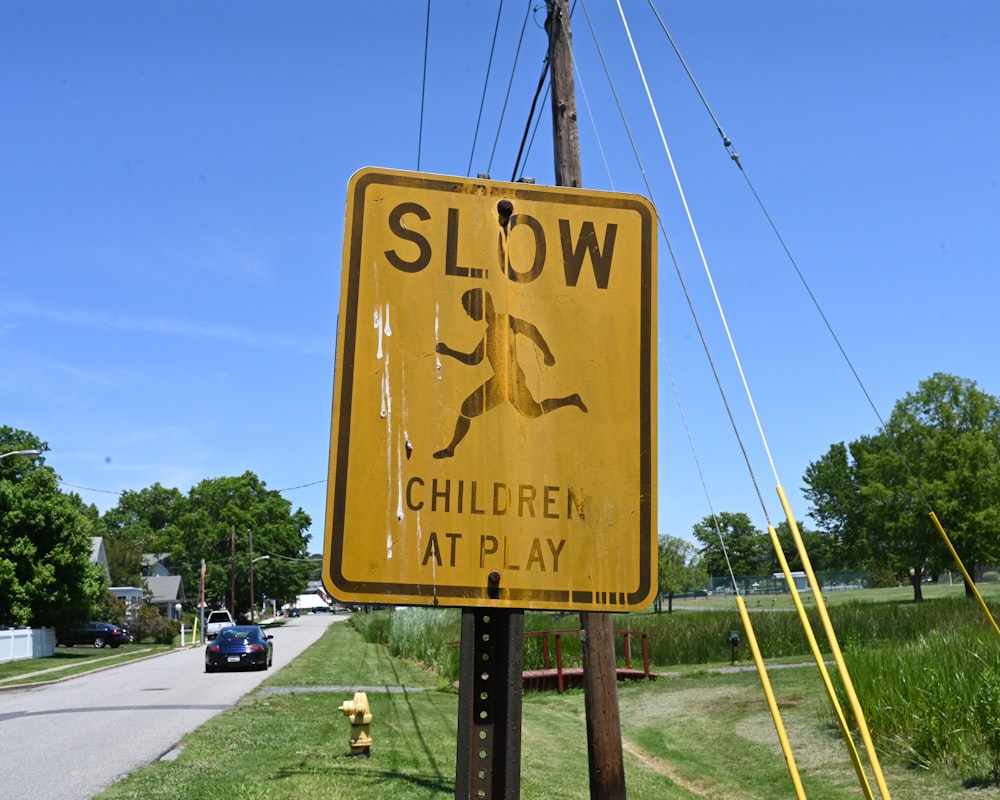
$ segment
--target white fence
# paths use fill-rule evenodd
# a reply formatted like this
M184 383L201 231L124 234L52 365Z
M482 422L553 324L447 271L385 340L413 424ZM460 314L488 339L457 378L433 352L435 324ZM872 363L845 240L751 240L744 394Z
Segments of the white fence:
M12 629L0 630L0 663L18 660L48 657L55 655L55 631L50 628L31 629L27 628Z

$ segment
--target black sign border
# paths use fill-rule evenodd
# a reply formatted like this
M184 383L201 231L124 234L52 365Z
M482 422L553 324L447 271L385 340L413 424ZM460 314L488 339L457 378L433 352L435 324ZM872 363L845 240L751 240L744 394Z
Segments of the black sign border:
M337 440L336 463L332 463L329 477L324 584L335 598L352 603L372 597L412 605L412 598L426 598L429 602L416 605L472 606L506 608L615 611L633 609L650 596L651 560L657 546L652 517L654 489L652 479L655 448L652 433L654 407L653 360L655 290L653 254L655 219L646 203L598 193L576 195L571 188L465 179L369 168L357 172L349 184L352 188L350 232L346 295L340 298L344 340L337 345L341 383L333 389L340 399L339 427L331 433ZM512 198L541 202L570 202L579 206L601 207L638 212L641 221L640 396L640 441L649 446L640 452L640 539L640 585L632 592L501 588L497 597L491 597L486 585L448 585L352 581L342 574L346 495L353 396L354 362L358 324L363 219L365 212L365 197L370 187L381 185L441 192L466 193L470 183L488 189L504 186Z

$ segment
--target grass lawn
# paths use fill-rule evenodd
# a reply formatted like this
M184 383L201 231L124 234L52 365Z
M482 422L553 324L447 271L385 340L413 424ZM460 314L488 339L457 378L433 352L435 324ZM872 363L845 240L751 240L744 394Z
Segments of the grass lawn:
M913 599L913 588L907 585L889 588L831 591L823 593L824 603L830 607L852 603L911 603ZM708 608L720 610L736 609L734 596L717 596L689 599L674 599L674 609L701 609ZM748 609L794 609L794 603L790 594L749 594L744 597ZM936 583L928 583L921 586L925 602L939 599L964 597L964 586L958 583L951 585ZM979 583L977 587L984 600L1000 602L1000 583ZM804 605L808 607L815 605L811 591L806 590L799 593ZM651 613L651 608L641 613Z
M126 644L116 648L97 648L82 646L68 648L58 647L52 657L41 659L29 659L0 663L0 687L57 680L90 671L165 652L172 648L168 645L142 644Z
M340 800L347 798L410 800L454 797L458 694L419 666L390 657L383 647L366 643L348 624L335 624L316 644L228 712L220 714L185 739L179 758L143 767L99 796L105 800L169 798L247 800ZM757 676L754 672L722 675L702 672L685 677L622 685L619 692L628 797L634 800L784 800L795 796ZM572 800L589 797L584 700L581 691L562 694L527 693L523 700L521 798ZM835 800L864 796L834 726L815 667L774 670L771 677L809 799ZM895 800L970 797L956 776L885 762L887 784ZM349 757L349 724L337 707L353 693L330 686L405 686L405 691L368 693L373 715L371 760ZM1000 797L1000 788L977 789L976 800Z

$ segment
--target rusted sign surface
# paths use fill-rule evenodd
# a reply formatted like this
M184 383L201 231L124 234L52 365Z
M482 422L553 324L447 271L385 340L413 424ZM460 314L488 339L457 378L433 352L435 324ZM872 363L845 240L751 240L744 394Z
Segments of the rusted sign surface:
M349 602L623 611L647 605L656 588L655 475L655 212L645 199L635 196L365 168L353 176L348 189L327 508L324 579L334 596Z

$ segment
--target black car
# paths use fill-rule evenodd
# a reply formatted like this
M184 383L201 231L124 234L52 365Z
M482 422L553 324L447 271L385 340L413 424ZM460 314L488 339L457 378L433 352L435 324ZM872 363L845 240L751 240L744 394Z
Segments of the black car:
M297 618L301 616L301 611L297 608L292 608L288 610L287 616L290 618Z
M264 671L273 664L273 636L266 634L260 626L251 625L229 626L220 630L215 639L206 646L205 657L205 672L212 672L223 669L255 668Z
M57 645L63 645L69 647L77 644L88 645L98 648L109 646L115 649L120 645L129 641L129 635L126 630L116 625L106 622L92 621L82 628L66 631L57 632Z

